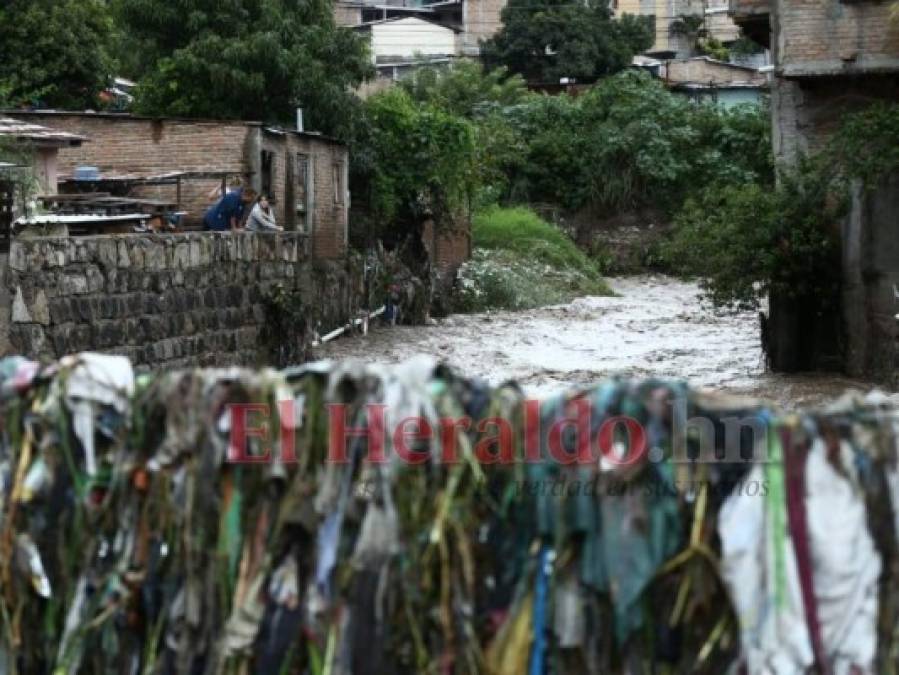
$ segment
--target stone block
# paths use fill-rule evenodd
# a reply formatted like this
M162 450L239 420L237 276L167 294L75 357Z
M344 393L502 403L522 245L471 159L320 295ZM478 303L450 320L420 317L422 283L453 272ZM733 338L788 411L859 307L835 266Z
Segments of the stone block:
M46 326L51 323L50 311L47 297L45 293L42 289L38 289L31 307L31 316L34 322ZM19 298L18 291L16 298Z
M165 248L162 242L153 241L149 243L145 250L145 267L150 270L161 270L166 268L166 257Z
M76 273L64 274L60 284L60 291L62 295L81 295L88 293L88 282L85 275Z
M202 264L202 249L200 241L196 239L194 239L189 242L189 267L198 267Z
M11 318L13 323L32 323L33 321L32 317L28 309L21 286L17 286L12 306Z
M172 268L183 270L190 266L190 246L189 242L178 242L173 249L173 261Z
M128 269L132 266L131 254L128 242L124 240L120 240L117 244L117 263L118 267Z
M92 242L96 249L96 259L104 268L108 269L116 267L118 263L118 242L113 237L96 237Z

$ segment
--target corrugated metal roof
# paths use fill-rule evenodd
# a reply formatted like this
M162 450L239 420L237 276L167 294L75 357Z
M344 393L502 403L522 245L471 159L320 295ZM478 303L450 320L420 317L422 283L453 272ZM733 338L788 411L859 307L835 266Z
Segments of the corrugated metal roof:
M0 137L6 137L30 141L38 144L61 145L79 145L88 139L84 136L56 130L24 121L6 117L0 117Z

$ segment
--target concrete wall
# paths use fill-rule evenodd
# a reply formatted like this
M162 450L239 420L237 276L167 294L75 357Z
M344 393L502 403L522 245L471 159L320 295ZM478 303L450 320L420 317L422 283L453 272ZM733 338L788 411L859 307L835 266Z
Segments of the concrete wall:
M643 16L655 16L655 42L649 53L668 51L676 52L679 57L691 56L693 49L693 45L688 37L670 32L671 24L682 15L703 15L704 5L701 0L619 0L613 4L616 15L629 14Z
M501 13L506 3L506 0L466 0L463 4L463 32L460 37L460 46L462 54L466 56L477 56L481 53L479 43L491 37L502 28Z
M771 47L776 76L772 86L773 146L778 162L790 164L803 154L812 154L824 148L846 114L862 110L875 101L899 101L899 32L890 26L889 13L892 3L839 0L731 0L734 17L757 38L770 27ZM897 355L896 304L893 289L899 282L899 218L899 178L892 176L867 191L855 186L849 217L839 224L842 240L841 295L831 299L832 312L839 325L813 317L800 321L801 308L781 307L776 313L773 297L770 330L786 348L773 355L775 367L822 367L828 360L827 346L819 343L802 345L808 335L836 334L840 352L834 366L854 375L896 380Z
M362 11L363 3L359 2L344 0L337 0L334 4L334 15L335 21L338 26L352 26L359 25L362 21Z
M843 227L843 297L844 319L847 325L846 368L850 374L871 374L895 381L899 359L897 322L895 316L899 311L899 303L893 289L899 284L899 174L885 179L875 190L865 191L858 185L854 191L851 211Z
M275 284L309 290L303 295L315 301L309 320L343 321L350 310L351 295L337 291L348 285L339 265L307 262L307 239L300 234L194 233L168 236L130 235L74 238L14 240L9 257L6 284L12 303L9 335L14 351L33 357L53 358L85 349L124 354L136 364L154 368L258 363L261 358L260 328L264 321L264 296ZM285 341L303 336L284 336ZM322 293L324 283L331 292Z

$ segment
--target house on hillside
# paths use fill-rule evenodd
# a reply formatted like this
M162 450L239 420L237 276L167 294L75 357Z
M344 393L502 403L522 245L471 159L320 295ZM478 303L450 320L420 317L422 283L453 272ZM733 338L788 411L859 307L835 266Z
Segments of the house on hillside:
M310 233L310 253L321 258L341 258L347 251L348 210L350 198L348 186L349 148L334 139L319 134L267 126L257 122L154 118L117 113L42 111L9 111L6 115L30 127L39 125L50 133L77 140L58 148L58 182L76 192L90 186L114 193L119 186L145 198L179 203L187 229L199 229L205 212L226 177L240 177L244 183L270 196L278 221L288 229ZM75 174L79 167L95 167L100 174L87 181ZM81 145L85 138L92 142Z
M337 0L334 4L334 14L337 25L353 27L391 19L414 18L454 30L456 37L455 55L473 57L480 56L480 42L493 36L501 27L501 12L506 0ZM420 38L407 30L406 35L410 40L410 45Z
M780 163L793 163L802 154L823 148L847 112L858 111L878 101L899 102L899 31L889 18L892 3L837 0L731 0L731 15L750 37L771 48L775 70L771 90L774 154ZM851 374L881 374L896 379L899 351L896 312L899 307L894 289L899 283L899 176L893 175L870 191L855 190L849 216L839 225L842 237L842 297L835 303L836 324L801 325L801 310L787 302L772 303L767 350L774 366L780 370L841 365ZM811 346L802 339L801 333L831 338L817 340Z
M458 39L459 30L413 16L407 16L376 20L356 26L354 30L368 38L373 63L380 79L395 81L420 66L446 64L452 61L459 53Z
M657 74L673 92L681 94L697 102L712 103L728 108L744 104L759 105L769 89L768 75L759 69L717 60L704 56L658 62Z
M696 54L695 44L698 38L706 38L715 40L726 46L736 41L740 36L739 28L732 21L728 13L728 0L612 0L611 6L616 16L627 14L653 17L655 24L655 43L645 54L661 59L674 59L691 57Z

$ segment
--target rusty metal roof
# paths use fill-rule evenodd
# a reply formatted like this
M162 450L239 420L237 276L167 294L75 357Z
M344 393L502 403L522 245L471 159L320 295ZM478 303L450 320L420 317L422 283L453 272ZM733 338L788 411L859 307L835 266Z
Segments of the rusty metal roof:
M57 130L20 120L0 116L0 137L5 137L28 141L41 145L76 146L89 139L83 136Z

